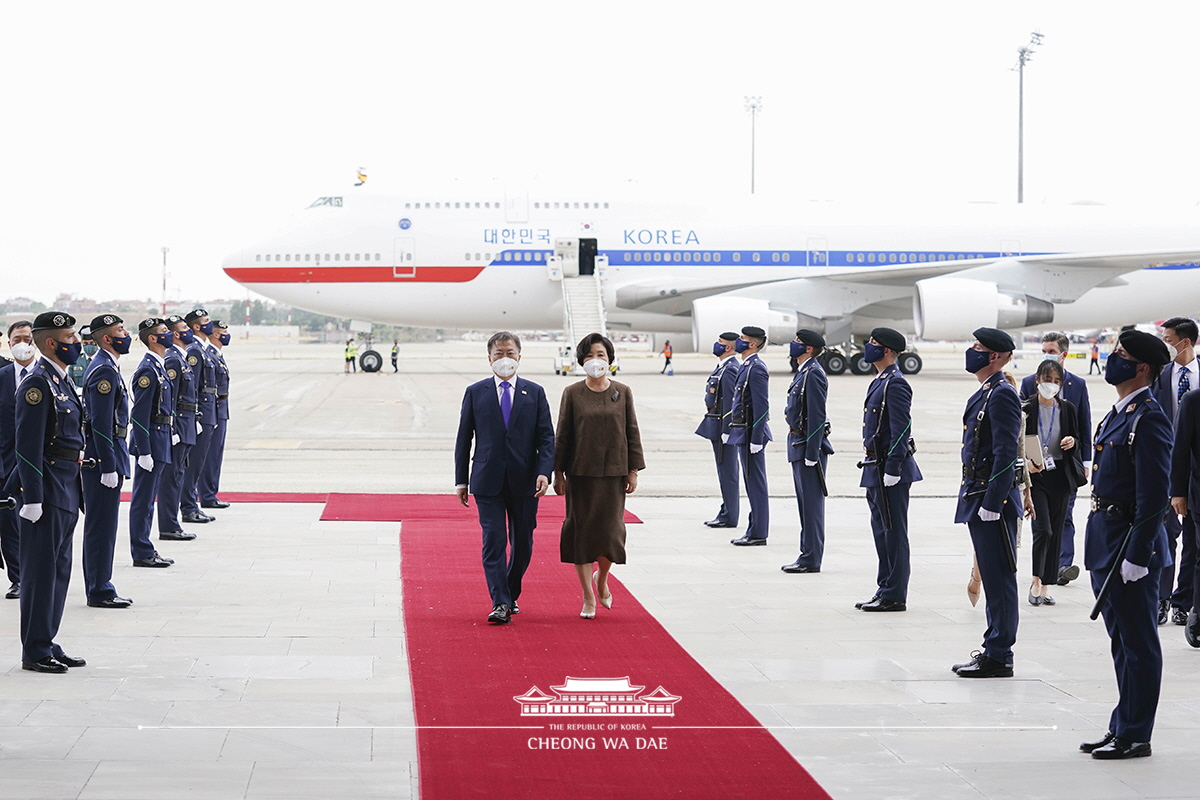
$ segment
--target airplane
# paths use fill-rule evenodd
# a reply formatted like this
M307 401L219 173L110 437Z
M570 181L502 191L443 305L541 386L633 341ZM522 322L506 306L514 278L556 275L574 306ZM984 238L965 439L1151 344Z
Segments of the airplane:
M669 201L561 191L430 191L396 197L356 191L321 197L295 215L287 228L228 255L222 266L232 279L269 298L330 316L418 327L530 330L563 326L564 263L583 275L598 274L608 330L690 335L697 350L721 332L755 324L767 331L771 343L783 344L802 326L821 331L831 346L823 359L829 373L869 373L858 342L882 324L928 340L965 339L980 325L1010 330L1098 328L1193 312L1200 306L1200 208L1134 211L1101 205L1044 206L979 203L933 207L904 204L845 205L823 202L783 202L754 195ZM919 372L921 359L914 351L900 361L905 373Z

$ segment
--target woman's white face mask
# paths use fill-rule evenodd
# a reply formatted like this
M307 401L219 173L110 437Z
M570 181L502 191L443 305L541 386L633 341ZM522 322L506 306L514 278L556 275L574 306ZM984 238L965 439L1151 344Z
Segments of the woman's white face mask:
M583 368L586 374L593 378L599 378L607 373L609 366L608 362L601 358L592 358L585 361Z
M1059 384L1051 382L1043 382L1038 384L1038 390L1042 397L1047 399L1051 399L1058 395L1060 388Z

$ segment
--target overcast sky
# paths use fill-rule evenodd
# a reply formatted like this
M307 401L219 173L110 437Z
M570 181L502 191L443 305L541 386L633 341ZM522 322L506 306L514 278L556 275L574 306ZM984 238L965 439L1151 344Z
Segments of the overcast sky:
M757 191L817 199L1014 200L1016 180L1017 50L1036 28L1046 39L1026 70L1026 202L1198 203L1196 32L1200 5L1185 1L1112 5L1089 2L658 2L327 2L87 3L73 2L8 4L0 34L0 68L4 76L0 188L0 298L24 294L48 303L60 290L100 298L161 296L161 246L169 246L171 298L246 296L219 268L224 255L263 233L319 195L350 192L356 168L365 166L374 192L492 180L508 188L540 183L602 188L629 179L652 191L749 192L750 119L743 98L762 96L757 142Z

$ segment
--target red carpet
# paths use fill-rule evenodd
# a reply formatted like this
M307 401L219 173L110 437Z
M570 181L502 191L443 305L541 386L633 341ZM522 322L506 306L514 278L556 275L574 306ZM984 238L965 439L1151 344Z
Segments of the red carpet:
M325 493L283 493L261 492L223 492L218 495L221 500L232 503L324 503L329 495ZM123 492L121 496L121 502L131 502L131 492Z
M472 499L470 507L463 507L455 495L373 494L346 494L330 493L321 517L321 521L400 521L409 522L429 520L447 523L478 524L478 516ZM538 515L540 521L562 521L565 517L565 497L548 494L540 500ZM625 523L639 523L639 519L626 510Z
M473 508L451 521L404 521L400 538L404 614L417 725L421 795L431 799L468 797L557 799L562 798L826 798L830 797L754 717L684 651L619 582L612 579L613 610L598 608L595 620L579 619L580 591L572 566L558 563L558 526L542 513L518 614L509 625L487 626L489 603L480 561L480 536ZM572 688L594 693L560 715L523 715L522 696L535 712L562 702ZM675 713L645 714L657 697L659 707ZM615 709L594 699L618 700L631 704ZM586 680L610 679L607 686L586 686ZM634 690L622 692L626 677Z

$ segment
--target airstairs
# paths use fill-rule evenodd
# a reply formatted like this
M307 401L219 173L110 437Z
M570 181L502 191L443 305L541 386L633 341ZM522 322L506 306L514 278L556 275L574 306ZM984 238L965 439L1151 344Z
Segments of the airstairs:
M606 256L596 255L596 239L555 239L555 255L547 261L550 280L561 282L564 340L555 358L555 374L576 374L579 368L575 356L575 348L580 339L594 331L608 337L606 313L603 296L603 281L607 260Z

